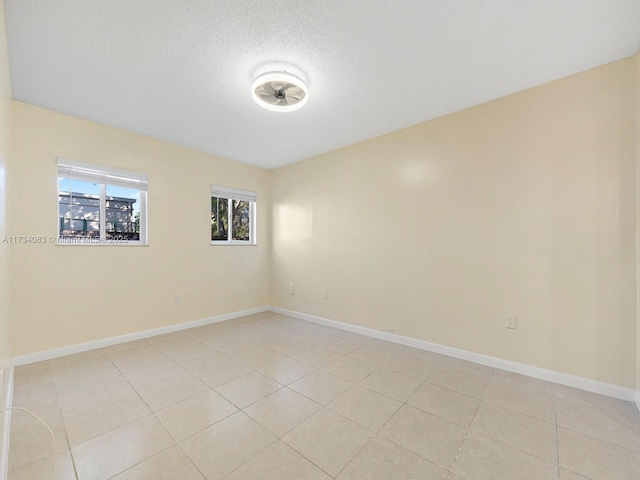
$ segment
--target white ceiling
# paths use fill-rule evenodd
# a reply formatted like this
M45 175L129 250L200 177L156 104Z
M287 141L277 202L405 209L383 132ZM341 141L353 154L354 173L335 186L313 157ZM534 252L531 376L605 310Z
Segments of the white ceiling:
M258 166L275 168L635 54L640 47L640 0L243 0L5 0L13 94L15 99ZM290 113L271 112L256 105L249 90L257 74L282 64L307 79L310 100L303 109Z

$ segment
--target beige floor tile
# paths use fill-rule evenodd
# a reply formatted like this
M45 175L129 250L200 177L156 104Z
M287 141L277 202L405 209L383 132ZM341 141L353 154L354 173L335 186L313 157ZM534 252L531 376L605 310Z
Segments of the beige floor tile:
M22 410L16 408L23 408L33 413L48 425L53 423L62 421L62 417L58 402L50 399L41 402L37 401L24 404L20 407L14 407L11 418L11 431L16 432L34 426L41 425L39 421L35 419L32 415Z
M485 436L554 464L558 464L556 429L555 425L509 410L482 402L470 428L470 433Z
M429 383L425 383L407 400L407 404L411 405L424 411L467 428L469 427L476 413L480 401L478 399L447 389Z
M365 388L356 385L330 403L327 407L366 428L375 432L379 430L395 413L402 405L402 403L386 396Z
M307 343L311 343L318 346L323 346L323 344L327 343L339 337L321 332L319 329L315 329L312 331L303 333L297 336L296 338Z
M178 441L182 440L208 427L238 411L237 408L217 393L213 391L207 391L182 401L157 412L156 416L173 437Z
M179 478L203 480L204 476L165 430L184 443L194 438L211 439L204 432L228 429L228 434L213 435L223 446L220 457L211 458L206 445L200 451L200 464L209 464L214 475L230 474L232 478L314 478L321 466L279 443L260 453L272 441L294 437L329 468L319 478L338 474L340 478L431 478L453 480L546 480L555 471L561 480L640 479L640 417L634 404L466 361L269 312L190 329L15 368L14 402L36 413L54 428L59 449L54 480L74 480L69 441L80 455L81 480L89 478ZM9 480L42 479L55 457L46 458L46 429L30 417L13 412ZM382 425L378 436L353 459L349 458L350 437L331 425L336 422L371 434ZM255 394L259 400L240 411L213 389L250 375L261 382L238 383L226 393L242 399L241 406ZM471 427L450 477L443 471L457 441ZM155 424L139 429L141 419L155 423L149 404L157 413ZM555 467L554 437L560 449L560 468ZM279 385L274 393L260 387L262 382ZM153 429L165 444L160 446L148 436ZM315 437L307 431L327 429ZM556 434L556 406L560 440ZM234 417L241 420L220 426ZM251 452L244 449L248 440Z
M382 366L400 353L394 350L389 350L368 345L365 345L349 354L350 357L378 366Z
M400 354L390 360L383 365L386 369L419 379L424 381L436 370L437 366L431 363Z
M58 396L58 403L63 414L68 414L78 410L95 407L112 402L114 399L123 395L135 393L135 391L123 376L112 377L96 384L85 385L80 387L61 392Z
M184 332L175 332L156 336L146 339L147 342L160 350L164 352L164 348L190 344L195 340Z
M239 337L229 334L215 330L202 331L196 334L188 330L185 334L206 345L215 349L219 346L222 346L239 341L240 339Z
M148 348L151 344L145 339L141 339L128 342L120 343L108 346L101 349L107 356L128 350L131 350L137 348Z
M101 349L89 351L66 357L60 357L49 362L50 369L53 376L79 375L90 372L94 372L98 373L105 369L111 369L113 364L109 357Z
M187 374L172 377L166 380L144 388L137 389L138 393L152 411L156 412L181 401L209 390L211 389L195 376L187 373Z
M336 336L342 336L347 332L342 329L320 324L308 323L307 326L310 329L312 329L312 331L326 334Z
M315 347L315 345L304 341L293 338L288 339L283 339L279 341L273 342L270 346L271 349L281 354L288 356L293 356L305 350Z
M235 339L231 339L214 347L217 350L234 359L236 355L240 353L249 352L259 347L259 345L240 337L234 335Z
M189 458L182 450L179 446L175 445L161 452L114 477L113 480L203 480L205 479Z
M233 359L229 359L224 361L214 364L194 372L195 375L212 388L214 388L229 382L252 372L253 370L247 366Z
M159 350L154 348L152 350L146 350L142 352L131 352L126 355L120 355L112 356L112 360L114 364L123 374L127 375L144 368L166 362L171 359Z
M244 412L268 430L280 437L308 418L321 408L321 405L299 394L288 388L283 388L244 409Z
M48 429L33 418L33 422L17 431L12 425L9 444L9 472L20 469L54 455L54 441ZM55 438L55 452L60 453L69 449L63 422L59 420L47 423L49 428L53 431Z
M359 334L352 332L347 332L340 336L340 337L362 344L364 344L369 337Z
M322 405L327 404L351 388L354 384L344 379L320 370L319 370L289 385L290 388Z
M48 457L42 460L10 473L7 480L75 480L76 477L69 450L60 453L55 456Z
M367 337L363 340L363 344L377 348L383 349L391 352L400 353L406 349L406 347L402 345L386 340L371 337Z
M25 365L14 367L14 388L21 386L28 383L37 382L41 383L49 381L52 381L52 375L47 361L46 361Z
M249 347L228 353L229 356L254 369L259 369L271 364L287 359L288 357L274 351L252 343Z
M137 393L131 392L115 398L111 402L73 412L64 416L64 422L69 442L72 447L120 427L140 418L147 416L152 413Z
M100 348L87 351L55 358L48 361L49 366L52 371L61 368L65 366L89 364L100 359L105 359L105 354Z
M560 466L593 480L609 480L632 479L640 478L640 456L638 452L614 445L595 438L558 427L559 439L558 438Z
M73 456L79 480L97 480L108 479L141 462L167 448L175 442L154 416L150 415L72 448Z
M241 409L265 397L283 387L281 384L258 372L253 372L244 376L231 381L214 389L221 395L236 406Z
M556 423L556 403L555 396L532 391L521 387L503 383L492 378L484 393L483 401L516 411L550 423Z
M94 368L80 369L76 372L69 372L62 374L53 373L53 378L58 394L65 391L86 386L95 386L111 378L120 377L121 375L120 371L112 364L103 363L99 366Z
M323 342L321 346L326 349L330 350L343 355L346 355L361 347L361 344L341 337L332 337L329 341Z
M423 382L418 379L384 369L379 369L360 382L360 385L393 398L401 402L405 402L419 387Z
M446 470L450 469L466 433L466 429L447 421L412 407L405 404L379 432L383 436L389 440L437 465Z
M247 480L251 479L270 480L330 480L331 478L325 473L306 459L282 442L278 440L256 456L225 478L225 480Z
M169 380L177 376L189 375L189 372L181 366L170 360L169 361L143 368L144 369L137 370L127 375L126 380L136 389L140 389L150 387Z
M179 443L182 448L208 480L217 480L223 478L260 452L276 440L274 436L242 412L238 412Z
M259 372L284 385L287 385L315 371L315 367L291 358L287 358L267 366L259 370Z
M322 409L284 436L282 440L331 476L336 476L372 437L371 432L351 421L326 409Z
M555 396L555 384L553 383L527 376L512 372L496 369L495 370L492 379L493 380L508 384L538 393L542 395Z
M584 434L624 447L640 452L640 412L635 412L624 413L620 411L612 411L602 410L585 405L561 400L557 401L557 417L559 426Z
M377 435L371 440L342 472L336 479L341 480L372 480L376 479L393 480L447 480L448 472L412 453Z
M414 358L438 365L442 364L447 357L444 355L438 353L416 348L412 347L406 347L402 350L402 354L409 357Z
M28 403L37 402L55 401L57 398L56 386L52 380L45 380L40 382L32 382L19 385L14 387L12 402L13 406L22 406Z
M484 392L489 382L489 377L473 374L460 370L453 369L445 367L440 367L429 377L428 382L470 396L477 398L482 398Z
M559 471L560 477L559 475L559 480L592 480L585 477L583 476L562 468L561 467Z
M466 480L556 480L558 476L557 466L525 453L485 437L470 434L465 440L453 468L452 473Z
M323 370L327 372L355 383L359 383L367 377L379 369L377 366L346 356L334 361L323 367Z
M195 341L191 343L187 343L162 347L159 347L163 352L167 356L186 369L192 372L200 369L212 364L218 363L227 359L228 357L210 347Z
M634 403L613 398L562 385L556 385L556 394L558 399L569 401L590 406L596 408L613 412L618 412L624 414L628 414L631 412L637 412L637 408Z
M313 366L317 368L320 368L342 357L340 354L320 347L316 347L302 351L293 357L293 358L302 362Z
M445 367L463 371L469 373L482 377L487 378L491 378L494 372L494 368L476 363L452 357L446 357L443 362L441 366Z

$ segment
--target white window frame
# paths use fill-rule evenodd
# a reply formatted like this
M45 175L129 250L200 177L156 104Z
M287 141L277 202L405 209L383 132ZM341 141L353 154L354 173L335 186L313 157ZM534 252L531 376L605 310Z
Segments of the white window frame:
M75 245L144 246L148 245L147 204L147 196L148 178L146 174L133 171L98 165L57 157L57 178L68 178L72 180L80 180L99 184L100 234L99 240L95 239L62 239L59 220L57 224L57 245L67 246ZM140 227L139 240L131 240L107 239L106 234L106 185L136 189L140 191L139 199L140 203ZM57 205L59 217L59 184L57 188L58 199Z
M232 208L228 205L228 219L227 223L229 230L227 240L211 240L211 245L242 245L253 246L257 245L256 230L256 224L257 196L256 192L225 187L215 185L211 185L211 193L210 197L224 198L230 200L237 200L248 201L250 206L249 231L249 240L233 240L232 221Z

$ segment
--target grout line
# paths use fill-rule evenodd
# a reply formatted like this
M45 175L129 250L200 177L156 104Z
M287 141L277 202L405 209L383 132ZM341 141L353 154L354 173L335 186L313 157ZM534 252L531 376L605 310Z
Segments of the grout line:
M467 428L462 442L460 445L449 470L452 473L458 458L466 441L472 426L482 403L482 398L487 389L489 384L495 373L495 369L494 369L483 391L482 396L479 400L473 417Z

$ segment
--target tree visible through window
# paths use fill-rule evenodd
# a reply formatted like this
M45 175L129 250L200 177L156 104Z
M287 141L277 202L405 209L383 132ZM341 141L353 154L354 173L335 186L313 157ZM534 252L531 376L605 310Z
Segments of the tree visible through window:
M255 244L254 224L255 206L256 200L255 193L220 187L212 186L211 207L211 243L244 244Z

